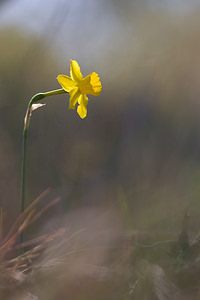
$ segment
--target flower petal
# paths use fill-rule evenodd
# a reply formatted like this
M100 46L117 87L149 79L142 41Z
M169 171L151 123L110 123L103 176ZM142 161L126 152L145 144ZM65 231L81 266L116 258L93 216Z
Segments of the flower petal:
M62 86L65 91L69 92L77 86L77 82L75 81L71 78L65 75L59 75L57 78L58 81L61 86Z
M87 115L87 109L86 105L88 104L88 100L87 96L82 94L79 98L78 101L79 104L77 108L77 112L82 119L86 117Z
M83 78L82 73L81 74L80 68L78 64L75 60L71 60L70 72L71 78L75 81L79 81Z
M74 89L70 91L69 107L69 109L74 109L77 102L78 102L79 98L81 95L81 94L78 88L74 88Z
M89 75L81 80L78 84L80 90L82 94L90 94L96 96L98 96L100 94L102 87L99 77L97 73L94 72Z

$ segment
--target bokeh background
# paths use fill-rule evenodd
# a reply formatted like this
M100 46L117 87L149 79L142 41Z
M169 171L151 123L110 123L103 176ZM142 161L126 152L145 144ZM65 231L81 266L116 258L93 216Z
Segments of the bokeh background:
M120 222L126 230L136 230L152 232L161 232L171 238L178 238L183 217L186 212L190 213L189 237L197 235L199 231L200 201L200 13L200 1L118 0L34 0L0 0L0 7L0 188L1 192L0 203L3 210L4 232L6 232L19 213L22 137L23 121L28 101L34 94L60 88L56 78L58 74L69 74L70 59L78 60L84 76L96 70L100 77L103 87L101 95L97 97L89 96L88 117L82 121L75 111L68 110L68 95L61 95L47 99L46 106L34 112L31 121L28 142L27 201L29 204L48 187L52 188L50 198L61 195L61 201L56 211L57 216L87 207L104 207L116 209L121 217Z

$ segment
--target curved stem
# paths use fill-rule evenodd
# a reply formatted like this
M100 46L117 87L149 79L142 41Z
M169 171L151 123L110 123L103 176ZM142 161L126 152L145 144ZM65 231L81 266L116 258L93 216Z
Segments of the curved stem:
M32 105L42 99L46 97L59 94L66 93L66 91L62 89L57 89L59 90L55 90L43 93L39 93L32 97L28 105L24 122L23 138L22 157L22 166L21 185L21 196L20 211L21 215L24 212L25 208L25 203L26 181L26 166L27 142L27 138L30 121L32 110ZM23 231L20 235L20 246L23 242ZM23 252L23 247L21 246L20 249L20 254L24 253Z

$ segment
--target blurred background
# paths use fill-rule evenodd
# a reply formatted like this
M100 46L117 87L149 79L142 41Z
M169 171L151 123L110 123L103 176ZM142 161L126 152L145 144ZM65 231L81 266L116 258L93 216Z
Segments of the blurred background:
M193 236L199 233L200 199L200 33L200 1L196 0L185 1L173 0L166 1L156 0L92 0L0 0L0 172L1 206L3 210L4 226L5 233L19 213L22 139L23 121L28 101L34 94L60 88L56 78L60 74L69 75L70 59L75 59L80 65L84 76L94 71L99 74L103 88L100 97L89 96L88 117L82 121L75 111L68 110L69 95L61 95L47 99L47 105L32 114L28 140L27 203L31 202L48 187L52 188L50 197L61 196L61 201L56 211L57 216L87 207L103 207L117 209L123 229L153 232L161 232L171 238L178 238L184 213L189 212L190 216L189 235Z

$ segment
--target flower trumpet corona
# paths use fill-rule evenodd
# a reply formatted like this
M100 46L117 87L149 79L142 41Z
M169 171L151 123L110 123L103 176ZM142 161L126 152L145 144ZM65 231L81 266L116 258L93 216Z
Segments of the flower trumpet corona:
M75 60L71 60L70 73L70 77L66 75L60 75L56 78L64 90L70 94L69 107L69 109L75 109L76 104L78 103L77 112L82 119L86 117L87 113L87 110L88 98L85 94L90 94L96 96L100 95L100 94L102 87L98 74L94 72L84 78L80 70L80 68L78 64Z

